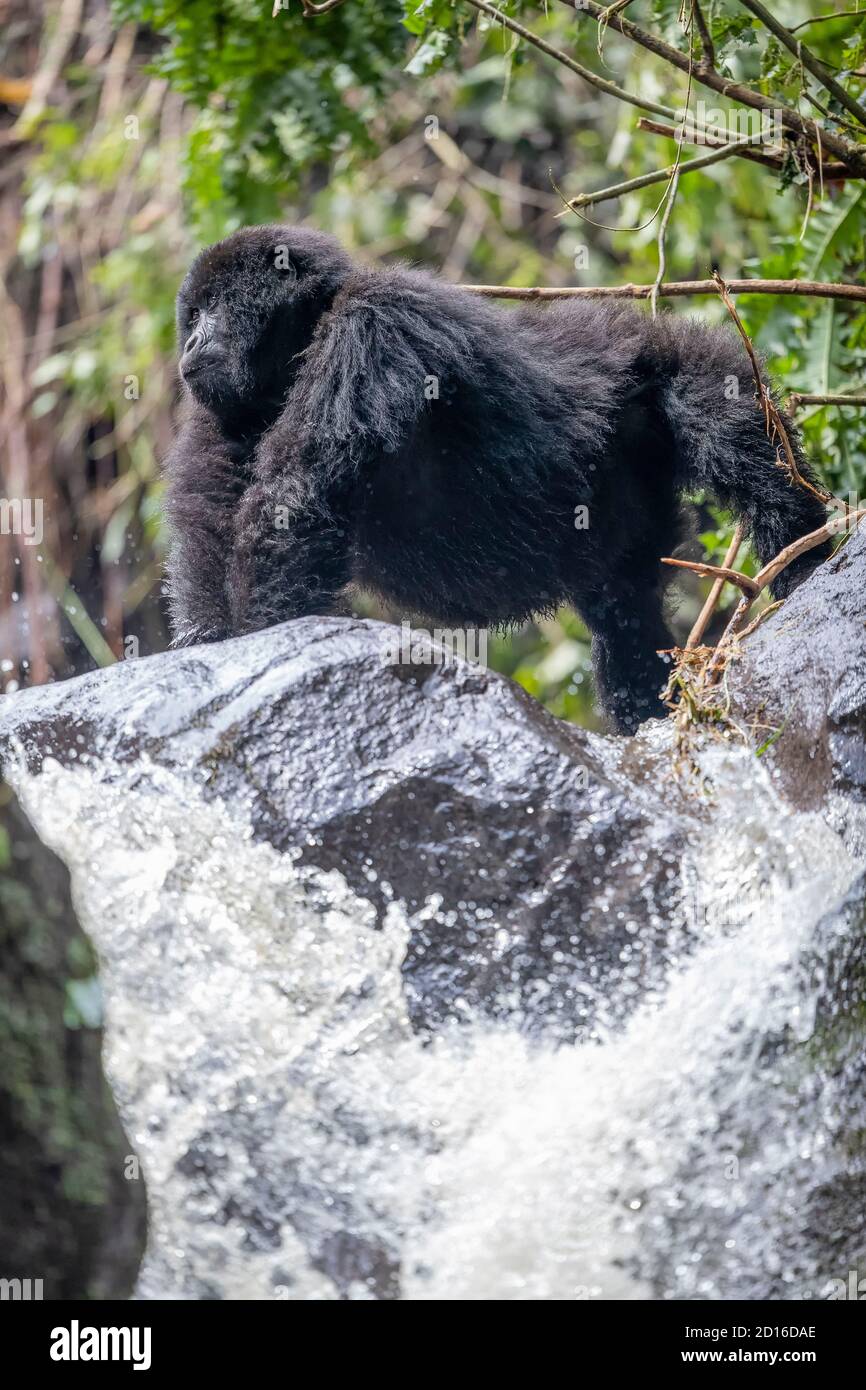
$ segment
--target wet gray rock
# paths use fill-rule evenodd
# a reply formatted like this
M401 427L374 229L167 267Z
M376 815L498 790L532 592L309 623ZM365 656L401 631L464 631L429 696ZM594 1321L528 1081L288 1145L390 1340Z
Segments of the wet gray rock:
M256 836L325 870L334 868L380 912L392 898L405 903L414 927L404 973L417 1026L439 1024L483 1002L488 1010L525 1004L534 1026L559 1019L567 1036L587 1032L616 983L632 976L645 990L661 980L662 956L682 922L678 854L686 824L696 813L657 789L669 766L667 753L589 734L555 720L512 682L425 645L416 664L385 664L387 626L369 621L312 617L229 642L127 663L70 682L17 694L0 712L0 742L20 741L32 771L49 755L66 765L97 764L110 781L112 770L142 759L181 771L215 798L244 804Z
M862 528L743 643L742 656L731 668L729 681L735 712L743 722L761 724L755 742L761 743L775 730L782 731L765 756L786 796L799 807L820 807L833 793L858 803L866 803L866 527Z
M0 1279L9 1282L4 1298L119 1299L132 1293L144 1247L145 1209L144 1182L102 1070L101 996L93 947L79 925L71 902L68 870L40 841L8 786L0 783L0 1143L3 1178L0 1187Z
M699 753L713 796L674 774L671 728L658 724L620 741L561 725L511 683L420 644L411 663L385 664L386 626L350 619L306 619L235 641L127 663L59 686L23 692L0 703L0 749L38 827L73 866L82 913L101 951L109 1009L110 1075L151 1173L151 1231L141 1296L201 1298L818 1298L862 1262L863 862L837 832L840 803L852 828L862 801L853 740L861 728L863 545L857 539L746 641L729 677L739 721L786 726L770 752L757 760L740 744L712 741Z

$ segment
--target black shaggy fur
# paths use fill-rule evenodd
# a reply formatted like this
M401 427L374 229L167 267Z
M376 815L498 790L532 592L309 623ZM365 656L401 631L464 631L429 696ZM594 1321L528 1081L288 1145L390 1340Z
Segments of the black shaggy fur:
M661 708L658 696L666 671L656 652L672 643L661 613L665 576L658 560L680 541L680 495L700 488L745 521L761 562L826 519L818 500L789 482L766 435L747 355L735 334L676 316L651 317L613 300L566 301L509 312L426 274L402 268L366 269L354 265L331 236L280 226L245 229L199 255L177 298L182 371L189 396L185 421L168 459L168 512L174 536L168 571L176 643L215 640L305 614L327 614L351 582L382 595L400 610L450 626L511 625L565 603L573 605L591 629L599 696L618 729L629 731ZM782 574L775 592L781 597L827 553L814 550ZM575 529L575 507L588 506L589 528ZM810 474L789 425L803 474Z

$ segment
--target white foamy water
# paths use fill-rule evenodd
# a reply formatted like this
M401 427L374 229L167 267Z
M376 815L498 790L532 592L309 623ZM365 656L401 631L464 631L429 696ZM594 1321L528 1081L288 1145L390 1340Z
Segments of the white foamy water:
M671 960L666 988L638 1004L611 999L605 1040L567 1047L528 1038L516 1020L475 1018L427 1043L412 1034L400 970L411 925L393 904L382 927L338 875L303 867L250 836L243 807L204 800L188 780L142 761L105 783L96 772L47 764L39 777L9 772L39 832L69 863L78 913L100 951L106 1008L106 1067L148 1183L151 1229L141 1297L495 1299L814 1297L847 1269L832 1268L800 1218L819 1189L837 1182L846 1162L838 1096L814 1011L824 976L806 963L850 930L840 904L862 869L820 817L786 811L755 762L742 753L712 754L717 803L683 863L694 946Z

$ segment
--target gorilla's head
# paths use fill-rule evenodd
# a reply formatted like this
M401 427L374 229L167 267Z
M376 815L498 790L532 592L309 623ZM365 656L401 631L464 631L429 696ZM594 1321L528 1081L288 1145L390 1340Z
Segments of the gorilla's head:
M296 357L308 346L316 324L351 269L351 262L336 240L325 234L286 225L243 228L198 255L177 294L177 320L181 378L195 398L215 412L228 425L242 427L269 423L280 412L297 366Z

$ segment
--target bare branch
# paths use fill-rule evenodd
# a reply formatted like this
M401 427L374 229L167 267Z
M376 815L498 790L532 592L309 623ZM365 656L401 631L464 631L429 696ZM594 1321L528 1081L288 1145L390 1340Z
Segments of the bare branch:
M834 12L811 18L791 27L790 33L794 33L804 27L808 27L812 25L849 17L858 17L863 18L866 14L866 9L853 10Z
M826 405L866 407L866 395L822 394L793 392L788 396L786 404L788 410L793 412L805 405Z
M706 685L716 684L726 663L728 647L735 637L742 636L747 617L755 600L764 588L773 583L782 571L796 559L843 531L856 527L866 516L865 508L835 516L824 525L787 546L752 579L732 569L695 562L677 560L672 557L663 557L661 562L675 567L689 569L701 574L714 576L720 584L731 582L740 588L743 595L719 642L715 648L705 670ZM687 650L693 650L690 640Z
M732 143L699 127L687 126L683 132L681 127L674 127L641 116L636 124L638 129L656 134L681 142L697 145L703 144L718 148ZM774 148L747 148L735 151L737 156L777 170L781 168L787 152ZM843 163L825 163L820 167L823 178L834 180L854 177Z
M556 215L561 217L566 215L568 210L574 210L612 199L654 184L671 180L675 173L680 175L709 166L727 158L756 143L762 137L758 134L714 149L707 154L654 171L597 191L578 195L567 200L567 209Z
M662 557L661 563L674 567L690 570L704 577L712 577L722 584L726 582L733 584L753 599L757 597L760 592L760 588L749 576L726 566L717 566L703 562L689 561L671 557Z
M653 286L629 283L624 285L587 287L527 287L484 285L463 285L465 291L488 297L515 300L549 300L590 297L644 299L652 297ZM866 285L843 283L789 280L747 279L726 281L728 288L732 293L748 293L782 295L801 295L807 297L866 301ZM657 289L660 296L668 298L718 294L718 286L713 279L664 283Z

